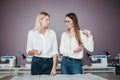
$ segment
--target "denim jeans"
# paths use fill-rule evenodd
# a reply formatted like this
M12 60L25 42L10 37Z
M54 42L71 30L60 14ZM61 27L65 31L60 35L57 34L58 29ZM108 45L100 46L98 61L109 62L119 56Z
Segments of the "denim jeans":
M68 59L65 57L62 58L61 67L61 73L64 74L82 74L81 60L72 59Z
M33 56L31 66L31 74L34 75L48 74L50 74L52 67L53 63L52 58L42 58Z

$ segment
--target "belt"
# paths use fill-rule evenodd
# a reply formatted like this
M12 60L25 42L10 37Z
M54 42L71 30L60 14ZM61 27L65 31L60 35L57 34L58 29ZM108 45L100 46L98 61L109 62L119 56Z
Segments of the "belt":
M54 58L51 58L39 57L34 56L32 57L40 60L46 61L51 59L52 60Z
M81 61L81 59L77 59L64 56L67 60L71 60L74 61L72 60Z

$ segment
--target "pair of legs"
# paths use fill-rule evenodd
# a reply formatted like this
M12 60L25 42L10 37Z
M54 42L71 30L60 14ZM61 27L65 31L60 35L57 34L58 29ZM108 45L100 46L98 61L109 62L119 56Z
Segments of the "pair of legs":
M52 58L42 58L33 56L31 66L31 74L34 75L48 74L48 76L51 72L52 67L53 63Z
M72 59L68 59L64 57L63 58L61 64L61 73L64 74L82 74L81 61L80 60Z

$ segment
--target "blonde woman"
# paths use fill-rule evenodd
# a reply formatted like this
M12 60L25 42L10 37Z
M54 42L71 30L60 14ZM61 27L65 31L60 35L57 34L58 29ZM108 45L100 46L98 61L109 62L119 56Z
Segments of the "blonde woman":
M45 12L41 12L37 15L36 19L35 26L32 30L31 29L28 33L27 47L26 51L28 55L32 55L33 56L31 66L31 74L33 75L37 75L46 74L55 75L56 73L56 65L57 61L58 47L57 43L56 34L53 30L49 29L50 17L51 16L47 13Z
M63 32L63 33L61 37L60 50L60 52L63 56L61 64L61 70L62 74L82 74L81 60L83 57L83 52L84 48L91 52L94 50L93 34L92 36L91 31L87 30L88 29L80 30L80 26L79 28L77 17L75 13L68 13L67 15L66 13L65 22L66 26L68 30L69 31Z

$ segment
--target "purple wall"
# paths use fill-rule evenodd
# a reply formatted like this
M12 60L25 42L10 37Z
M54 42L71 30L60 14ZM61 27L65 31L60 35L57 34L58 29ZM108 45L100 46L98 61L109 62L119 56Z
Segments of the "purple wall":
M51 28L56 31L58 42L59 44L60 42L61 33L66 30L64 21L65 15L66 13L70 12L74 12L77 14L79 22L79 24L81 28L82 29L86 28L91 30L93 32L95 44L95 49L93 53L90 54L101 54L105 53L102 51L106 50L109 51L112 57L113 57L118 53L120 53L120 31L119 33L120 27L120 0L0 0L0 55L14 55L20 58L19 64L23 64L24 63L21 56L22 53L26 54L25 52L26 48L27 32L31 29L33 28L36 16L39 12L44 11L48 12L51 16L51 20L50 27ZM85 63L87 63L87 58L86 56Z

